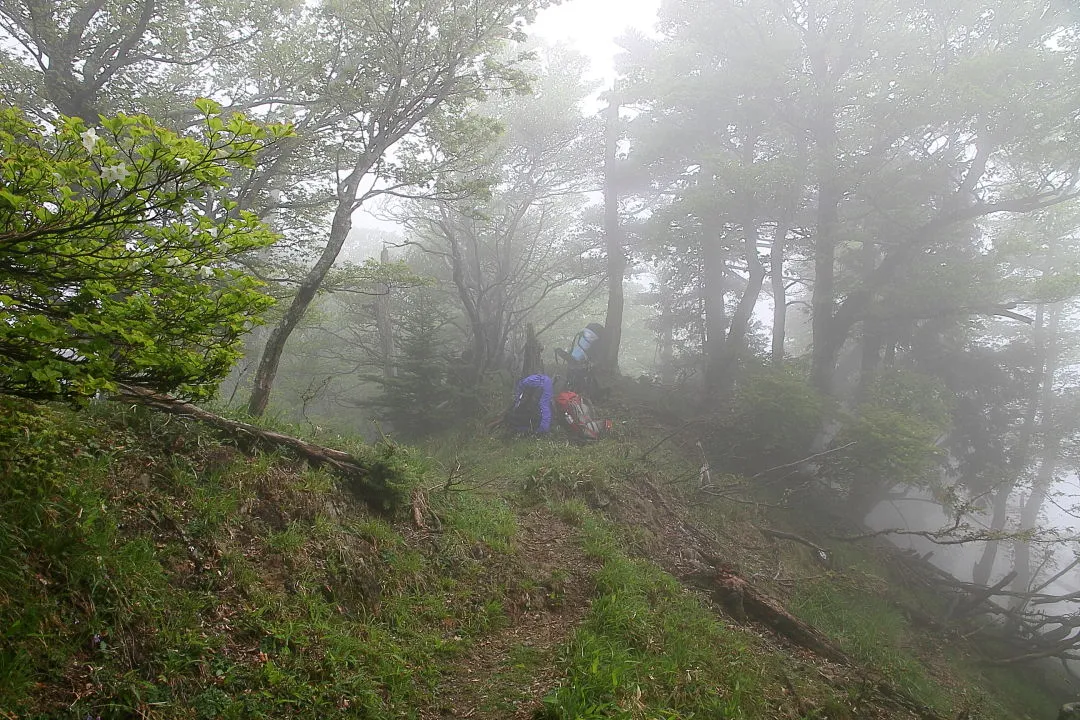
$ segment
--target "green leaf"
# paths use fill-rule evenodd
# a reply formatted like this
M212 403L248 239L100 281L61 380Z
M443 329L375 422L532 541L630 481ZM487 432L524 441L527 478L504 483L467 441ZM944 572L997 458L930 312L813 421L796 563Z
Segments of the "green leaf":
M0 203L6 206L10 209L14 210L19 208L24 199L4 189L0 189Z

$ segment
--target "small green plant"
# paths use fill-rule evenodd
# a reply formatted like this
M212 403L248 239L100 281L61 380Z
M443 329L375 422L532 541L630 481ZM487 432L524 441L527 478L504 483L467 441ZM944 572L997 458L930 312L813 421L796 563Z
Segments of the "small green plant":
M557 568L551 572L550 576L542 583L545 594L545 602L550 607L557 608L562 606L565 597L566 589L566 585L570 577L569 573L566 569Z
M454 531L461 542L468 544L480 543L495 552L505 552L509 550L517 529L516 521L513 511L505 500L498 498L484 498L471 495L457 495L446 499L443 513L445 526Z
M307 540L307 535L302 526L296 522L292 522L283 530L270 534L267 538L267 545L269 549L286 557L290 557L300 550Z
M350 521L345 526L347 530L371 543L377 550L393 548L399 546L402 542L402 538L387 521L381 518L370 517Z
M587 557L602 561L607 561L619 556L621 552L620 543L615 530L610 523L595 515L591 514L585 517L582 527L583 531L583 548Z
M582 526L589 511L585 503L579 499L568 499L555 504L553 509L557 517L568 525L579 527Z
M415 449L385 439L373 445L357 443L347 448L365 469L364 476L346 480L344 485L369 507L379 510L390 517L408 505L411 494L423 481L430 471L430 461Z

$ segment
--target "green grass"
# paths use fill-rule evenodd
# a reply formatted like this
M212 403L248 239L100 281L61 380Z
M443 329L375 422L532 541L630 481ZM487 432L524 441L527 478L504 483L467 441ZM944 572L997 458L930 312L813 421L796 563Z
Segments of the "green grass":
M505 569L491 553L511 550L516 526L508 504L462 497L446 502L446 540L427 554L409 545L390 522L348 502L328 473L300 470L272 455L211 468L200 459L215 442L174 419L166 428L155 417L133 412L80 414L5 401L0 423L0 581L0 708L19 717L274 718L401 718L430 700L441 673L478 637L504 626ZM381 456L385 473L412 455L387 449ZM172 451L180 437L188 437L189 456ZM489 549L484 558L470 551L476 542Z
M872 594L849 589L836 579L801 583L797 586L789 608L793 613L830 636L852 657L881 673L892 684L928 706L942 708L948 705L947 697L942 688L933 681L925 667L906 646L913 638L905 617L888 601Z
M567 677L544 701L544 720L647 717L673 720L685 718L745 718L766 716L761 678L765 670L744 636L726 627L713 613L680 587L678 582L649 561L626 558L611 528L591 517L584 523L586 552L604 562L596 577L597 594L586 620L563 650L559 662Z
M554 666L563 680L545 699L538 718L769 718L855 720L881 699L857 682L836 686L743 629L733 627L647 558L657 540L647 529L619 527L590 508L602 508L635 473L673 487L695 462L663 448L639 464L640 449L623 437L581 448L550 440L508 442L483 436L426 454L400 446L354 447L397 501L372 513L329 472L304 469L274 454L248 455L231 450L198 425L120 406L94 407L83 413L0 399L0 690L0 717L55 718L371 718L416 717L419 708L443 705L446 679L479 642L506 627L523 588L544 590L547 608L561 608L571 573L560 567L530 570L519 554L517 512L543 506L578 531L585 554L598 565L594 596L583 622L557 651L513 645L501 669L490 676L483 712L508 714L538 699L527 694L531 679ZM909 695L940 709L970 705L1000 718L1054 714L1046 695L1012 673L976 666L963 656L942 659L970 688L943 688L915 656L920 637L885 597L918 598L890 588L872 554L850 546L835 553L844 573L826 581L797 583L790 609L835 638L843 649ZM427 493L443 524L440 532L417 537L403 502L416 487L434 488L456 462L463 463L465 491ZM737 508L724 516L702 508L715 522L744 523L750 511Z
M517 528L514 512L505 499L493 497L481 497L465 494L455 494L443 500L440 509L445 527L452 532L458 542L464 545L474 545L481 544L491 551L503 553L509 551Z
M466 471L461 479L465 486L480 486L490 491L513 496L527 503L544 500L593 495L608 491L627 475L635 446L613 439L587 446L568 444L560 434L544 438L506 439L485 435L466 438L455 436L433 441L428 446L434 458L446 468L462 467Z
M565 500L551 503L550 507L556 516L561 520L568 525L578 527L582 526L588 513L588 506L580 499L573 498Z

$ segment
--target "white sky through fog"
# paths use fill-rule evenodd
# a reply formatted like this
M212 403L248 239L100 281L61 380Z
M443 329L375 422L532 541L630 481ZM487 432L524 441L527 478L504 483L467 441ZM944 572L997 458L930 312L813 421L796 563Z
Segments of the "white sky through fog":
M539 12L535 23L527 29L528 34L553 44L566 43L589 58L591 65L587 78L605 81L599 92L609 88L615 76L614 59L619 50L614 40L632 27L648 34L652 32L661 0L566 0L563 4L548 8ZM354 214L354 237L366 228L394 231L400 229L397 223L385 219L376 208L374 214L367 209L361 209ZM369 253L377 253L378 249L372 246ZM598 110L601 105L597 102L596 107L587 109Z
M542 10L538 15L536 23L530 28L530 33L551 43L566 42L590 58L592 65L591 78L603 78L609 85L614 77L613 57L619 52L614 40L630 28L635 28L647 33L651 32L661 0L568 0L563 4Z

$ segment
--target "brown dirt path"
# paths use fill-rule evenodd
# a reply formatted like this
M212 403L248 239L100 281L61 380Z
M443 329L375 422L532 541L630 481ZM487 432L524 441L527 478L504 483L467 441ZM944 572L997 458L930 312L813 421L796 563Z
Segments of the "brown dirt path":
M543 507L519 518L516 542L523 575L533 581L508 610L509 626L479 641L442 677L433 706L422 710L419 716L425 720L440 718L513 719L526 720L532 716L544 696L555 687L560 678L555 657L588 611L592 593L592 576L599 565L585 557L581 547L578 529L568 525Z

